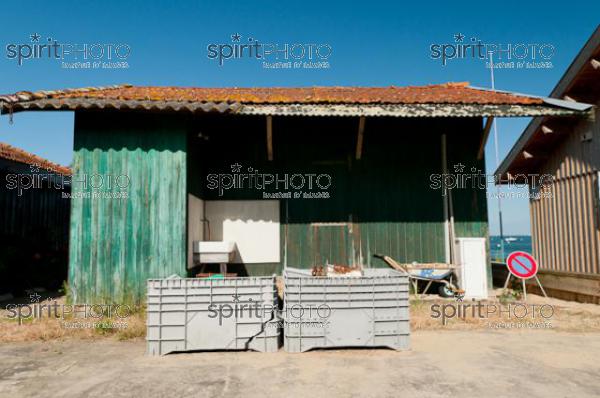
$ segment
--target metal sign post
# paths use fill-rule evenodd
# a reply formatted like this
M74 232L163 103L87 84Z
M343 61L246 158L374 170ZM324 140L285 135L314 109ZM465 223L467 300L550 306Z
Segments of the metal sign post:
M548 297L538 277L537 278L538 266L537 261L528 253L520 251L516 251L511 253L507 258L506 264L509 272L503 288L507 288L511 275L521 279L523 288L524 300L527 300L526 285L526 280L534 277L543 294L546 298Z

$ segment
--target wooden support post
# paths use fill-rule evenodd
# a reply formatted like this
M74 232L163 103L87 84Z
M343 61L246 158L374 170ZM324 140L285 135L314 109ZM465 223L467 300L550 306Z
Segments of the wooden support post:
M544 297L548 298L548 297L539 279L537 275L536 274L535 278L537 282L537 283L541 290L544 296Z
M359 123L357 141L356 152L356 156L355 156L357 160L360 160L362 155L363 142L363 138L365 125L365 120L366 120L364 116L359 117Z
M273 144L272 140L273 136L272 127L272 116L268 115L266 120L267 122L267 148L268 160L271 161L273 160Z
M511 274L509 271L508 274L504 284L503 289L506 290L508 286L510 278L511 278Z
M427 284L423 292L423 294L427 294L428 291L433 282L433 280L430 280Z
M451 238L449 220L448 191L446 187L443 187L444 191L442 192L443 206L444 228L445 261L447 263L452 263L451 247L453 246L453 242ZM442 133L441 138L441 144L442 172L445 176L448 172L447 162L446 143L446 135Z
M483 158L485 147L490 131L494 118L493 116L488 116L486 123L484 127L482 139L480 143L477 159L480 160Z

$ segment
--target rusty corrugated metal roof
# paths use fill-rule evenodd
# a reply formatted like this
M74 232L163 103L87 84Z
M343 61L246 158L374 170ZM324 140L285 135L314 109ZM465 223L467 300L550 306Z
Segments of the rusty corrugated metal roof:
M38 168L44 169L48 171L65 175L71 175L73 171L69 168L52 162L37 155L28 152L5 143L0 143L0 158L2 158L16 162L26 164Z
M149 87L125 85L49 91L28 92L24 91L13 94L0 96L0 101L11 104L46 99L96 99L124 101L156 101L203 103L278 104L452 104L492 104L523 105L544 104L541 98L469 87L467 83L447 83L437 85L398 87L394 86L384 87L311 87L289 88L278 87L264 88L200 88L168 87Z
M195 88L169 87L147 87L126 85L32 92L23 91L12 94L0 96L0 110L2 114L33 110L137 110L151 112L183 112L200 113L213 112L249 115L305 116L434 117L480 117L489 116L502 117L552 115L561 116L582 114L587 110L574 103L557 103L545 98L468 86L468 83L446 83L437 85L400 87L332 87L272 88Z

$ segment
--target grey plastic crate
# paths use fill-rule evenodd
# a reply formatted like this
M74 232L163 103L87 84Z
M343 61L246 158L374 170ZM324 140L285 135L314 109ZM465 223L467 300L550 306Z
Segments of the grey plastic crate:
M147 352L151 355L162 355L177 351L210 350L240 350L247 349L264 352L273 352L279 349L279 319L277 309L278 300L274 276L270 277L246 277L219 279L188 279L180 278L152 279L147 281Z
M285 285L284 296L284 349L289 352L302 352L317 348L346 347L389 347L396 350L407 350L410 344L409 283L407 276L394 270L382 269L365 269L362 277L313 277L310 270L306 270L288 267L284 272Z

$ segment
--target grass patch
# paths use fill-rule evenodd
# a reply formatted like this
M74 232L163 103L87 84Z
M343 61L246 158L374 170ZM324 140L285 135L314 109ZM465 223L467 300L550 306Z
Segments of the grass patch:
M0 343L13 342L40 341L74 338L84 339L113 338L120 340L127 340L144 338L146 333L146 312L144 306L130 306L131 310L121 314L121 318L108 312L98 313L87 317L68 314L63 317L55 317L53 312L49 317L46 311L42 316L30 317L15 317L15 310L0 309ZM66 301L64 296L56 300L57 306L62 306ZM52 301L52 306L56 302Z

